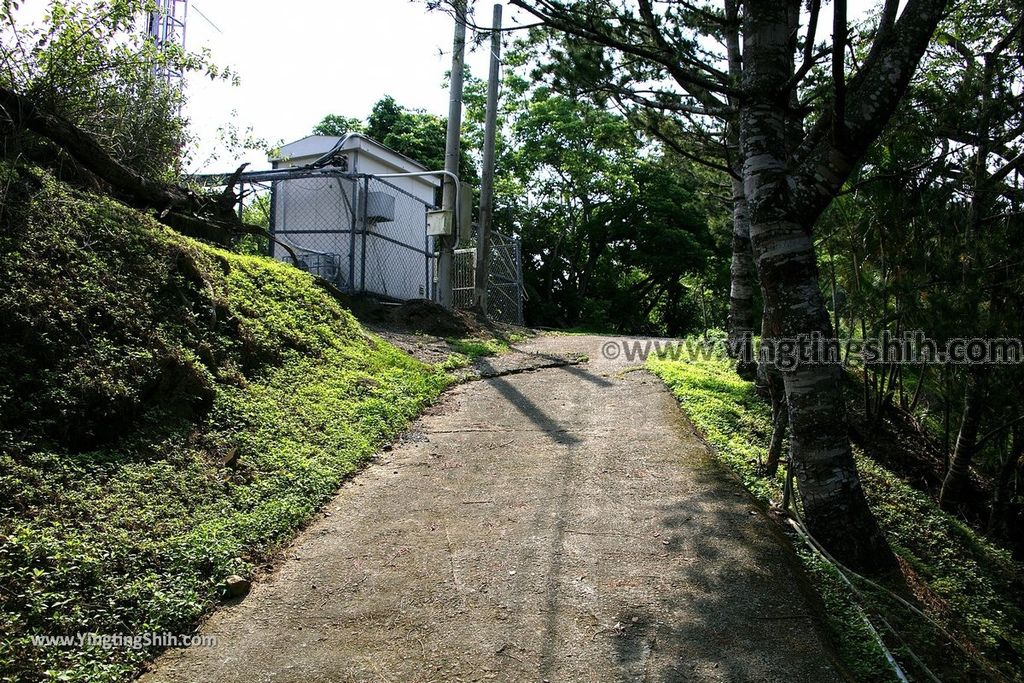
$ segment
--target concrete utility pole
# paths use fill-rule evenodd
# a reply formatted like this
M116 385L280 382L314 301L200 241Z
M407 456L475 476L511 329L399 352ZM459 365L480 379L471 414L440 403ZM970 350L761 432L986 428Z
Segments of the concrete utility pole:
M445 170L458 176L459 170L465 45L467 0L455 0L454 4L456 20L450 81L450 97L445 154ZM451 212L452 234L440 237L437 273L438 281L438 299L440 304L450 310L454 305L453 280L454 248L458 239L457 212L456 200L458 189L450 177L446 176L443 193L442 208Z
M474 306L482 312L487 313L487 287L489 272L490 242L490 231L493 218L493 196L498 96L499 94L502 6L496 3L493 8L490 65L486 109L480 202L480 216L476 252L476 269L474 287Z

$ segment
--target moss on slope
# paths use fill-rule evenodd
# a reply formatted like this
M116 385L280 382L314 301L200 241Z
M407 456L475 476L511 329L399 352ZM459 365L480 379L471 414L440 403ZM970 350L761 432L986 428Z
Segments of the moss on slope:
M342 480L394 435L447 385L447 377L368 334L304 273L270 260L236 255L192 241L113 201L73 191L40 171L0 166L0 557L0 680L126 680L154 650L71 643L62 647L33 647L33 635L188 633L219 598L226 575L249 572L334 492Z

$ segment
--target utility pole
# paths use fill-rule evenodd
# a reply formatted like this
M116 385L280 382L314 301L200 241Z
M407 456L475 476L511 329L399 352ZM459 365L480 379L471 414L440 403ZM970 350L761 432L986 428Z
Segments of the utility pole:
M486 315L487 309L487 288L489 272L490 242L490 231L493 218L493 197L498 97L499 93L502 7L499 3L493 6L490 64L486 108L480 202L480 216L476 250L476 269L474 287L474 306Z
M445 154L445 170L458 176L459 170L465 45L467 0L454 0L456 26L455 27L450 82L450 97ZM454 307L453 279L454 249L458 239L457 212L457 201L458 186L450 177L446 175L443 189L442 209L449 212L451 217L452 234L440 236L437 272L438 282L438 301L444 307L450 309Z

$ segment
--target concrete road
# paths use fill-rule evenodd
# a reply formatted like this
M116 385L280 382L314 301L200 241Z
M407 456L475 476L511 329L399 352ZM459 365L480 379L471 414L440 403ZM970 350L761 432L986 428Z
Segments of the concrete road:
M470 382L449 392L397 446L349 482L288 551L278 570L257 582L248 598L216 611L201 631L218 638L218 645L168 652L144 681L292 682L343 681L828 681L840 678L805 591L792 549L734 480L715 464L661 381L642 371L630 371L628 361L602 359L600 337L547 336L522 345L528 353L586 352L591 362Z

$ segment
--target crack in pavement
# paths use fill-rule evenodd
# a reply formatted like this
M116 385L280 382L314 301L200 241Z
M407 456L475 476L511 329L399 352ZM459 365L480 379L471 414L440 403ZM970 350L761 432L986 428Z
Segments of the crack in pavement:
M645 373L600 357L601 336L538 337L521 349L544 359L559 353L586 353L592 361L517 372L462 384L450 391L380 460L352 478L327 505L332 514L318 518L294 542L275 574L256 581L247 599L214 612L201 633L218 637L218 646L166 652L142 681L304 682L309 681L757 681L814 682L841 678L820 628L815 604L800 591L794 554L764 515L750 515L751 502L738 483L716 465L667 390Z

